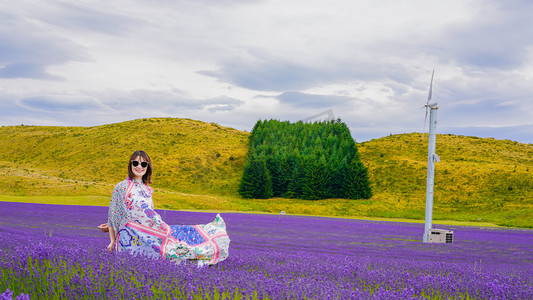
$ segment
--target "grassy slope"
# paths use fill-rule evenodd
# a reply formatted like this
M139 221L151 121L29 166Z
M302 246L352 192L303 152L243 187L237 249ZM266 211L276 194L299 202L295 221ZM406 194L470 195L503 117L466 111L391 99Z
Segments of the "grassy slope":
M467 221L486 220L502 225L513 226L533 226L533 145L519 143L511 141L449 135L438 135L436 150L442 160L435 165L434 219L450 219ZM370 215L398 217L424 218L425 208L425 190L427 171L427 134L423 140L421 134L401 134L387 137L359 144L359 149L363 159L369 168L374 187L375 195L373 200L385 203L389 206L385 211L370 211Z
M369 168L375 197L368 200L352 200L334 199L315 201L288 199L249 200L240 198L236 192L246 157L248 133L207 123L185 119L159 118L137 120L95 127L74 127L12 126L0 128L0 150L3 155L0 164L0 200L79 204L107 205L112 186L126 177L126 165L130 154L137 149L147 150L154 162L155 174L153 186L157 193L154 199L160 208L230 211L248 211L278 213L282 210L294 214L341 216L360 216L424 219L427 148L427 134L423 142L420 134L395 135L358 144L362 159ZM437 139L437 152L442 160L436 167L434 219L487 222L510 226L533 227L533 145L499 140L446 135L439 135Z
M139 149L144 150L151 156L154 164L154 188L159 189L190 194L207 194L237 196L236 189L240 178L236 175L243 169L248 141L248 133L207 123L185 119L161 118L163 119L144 119L95 127L65 127L19 126L0 128L0 150L2 154L0 172L10 176L1 179L0 194L9 195L108 195L115 184L127 176L127 162L132 152Z

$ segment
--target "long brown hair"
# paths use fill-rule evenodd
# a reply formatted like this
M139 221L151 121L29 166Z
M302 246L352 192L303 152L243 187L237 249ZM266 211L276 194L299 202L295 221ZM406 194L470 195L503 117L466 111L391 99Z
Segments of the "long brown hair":
M142 157L148 164L146 172L143 176L142 179L144 184L151 184L152 182L151 178L152 176L152 163L150 158L147 153L141 150L138 150L133 153L130 158L128 165L128 175L130 179L133 179L135 175L134 174L132 170L132 161L136 159L138 157Z

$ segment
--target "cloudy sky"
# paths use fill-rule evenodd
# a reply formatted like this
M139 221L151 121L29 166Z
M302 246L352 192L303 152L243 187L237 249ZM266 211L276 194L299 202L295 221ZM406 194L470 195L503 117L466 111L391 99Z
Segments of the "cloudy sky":
M331 109L335 117L347 123L358 142L398 133L421 132L424 128L425 110L432 70L435 70L432 101L439 103L437 132L506 139L533 144L533 1L418 0L184 0L46 1L0 0L0 125L37 125L92 126L148 117L170 117L189 118L249 131L259 118L297 121Z

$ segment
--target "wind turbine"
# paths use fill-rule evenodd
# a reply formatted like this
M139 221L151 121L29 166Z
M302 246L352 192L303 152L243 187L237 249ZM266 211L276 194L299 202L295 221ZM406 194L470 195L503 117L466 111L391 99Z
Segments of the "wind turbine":
M426 193L425 229L424 227L423 243L428 243L428 237L432 228L433 201L434 183L434 173L435 161L441 161L436 153L435 155L436 139L437 111L438 107L436 102L429 103L432 97L432 86L434 74L434 70L433 69L430 85L427 102L425 106L426 112L424 124L424 132L425 130L425 124L427 120L428 112L430 117L429 122L429 130L428 153L427 178Z

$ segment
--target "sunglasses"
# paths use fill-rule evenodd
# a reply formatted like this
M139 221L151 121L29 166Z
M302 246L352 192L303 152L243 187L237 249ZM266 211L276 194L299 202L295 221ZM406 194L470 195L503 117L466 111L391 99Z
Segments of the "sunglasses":
M148 162L144 161L145 162L133 161L132 162L133 167L137 167L140 164L142 168L146 168L148 166Z

